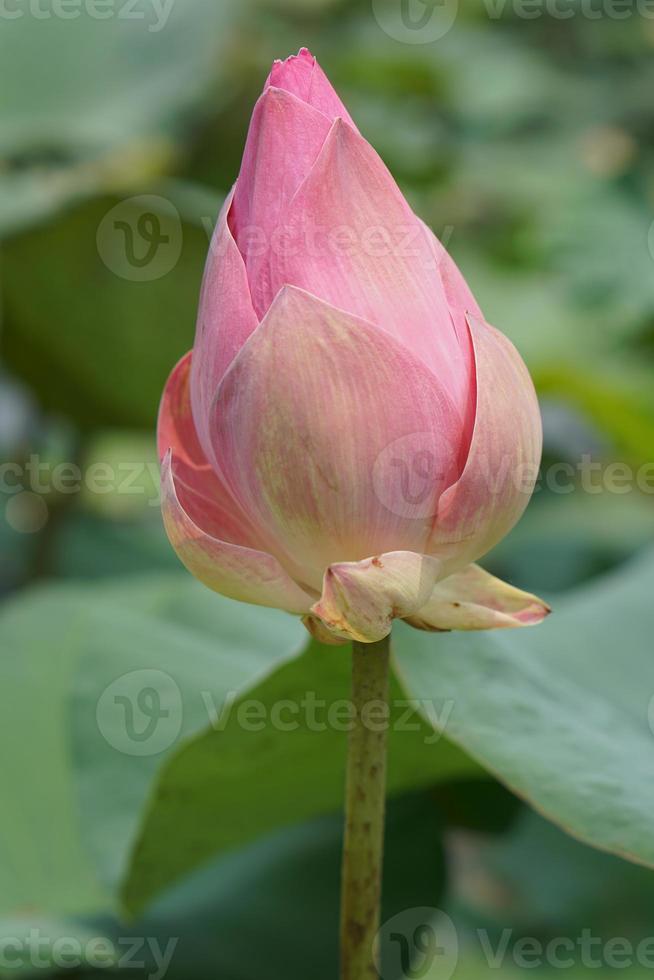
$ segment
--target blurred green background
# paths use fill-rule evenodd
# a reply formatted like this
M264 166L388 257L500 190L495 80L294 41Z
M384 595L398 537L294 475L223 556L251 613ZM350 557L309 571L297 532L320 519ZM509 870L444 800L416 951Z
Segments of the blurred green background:
M410 200L455 257L490 321L512 337L530 367L541 398L545 435L543 478L523 521L484 564L494 572L557 603L563 594L625 568L651 545L654 523L654 102L654 14L645 4L496 2L427 5L397 0L180 0L95 6L12 1L0 12L0 473L0 678L4 771L0 888L1 935L15 937L39 928L45 936L179 937L168 976L236 980L335 976L340 818L327 800L266 820L275 807L246 763L246 743L230 756L234 787L253 780L242 806L262 810L258 824L217 858L205 847L132 925L120 925L113 899L135 840L138 817L160 767L208 719L186 712L180 737L138 765L90 735L99 692L122 672L162 667L196 689L213 671L209 616L217 616L232 644L230 612L182 575L160 524L153 432L160 392L172 364L190 347L208 238L223 198L236 177L250 113L273 59L309 46ZM576 843L470 762L398 784L389 819L386 915L421 906L445 909L458 929L459 955L454 977L513 976L526 970L510 951L519 938L579 937L585 927L604 939L627 937L635 943L654 932L654 872ZM486 929L493 947L512 929L503 965L489 966L477 930ZM146 977L155 970L122 962L102 971ZM430 961L411 975L449 978L451 970ZM274 635L289 649L302 638L282 624ZM576 959L568 974L611 972ZM170 825L166 847L175 851L175 826ZM63 971L56 959L37 973ZM18 971L3 961L0 976Z

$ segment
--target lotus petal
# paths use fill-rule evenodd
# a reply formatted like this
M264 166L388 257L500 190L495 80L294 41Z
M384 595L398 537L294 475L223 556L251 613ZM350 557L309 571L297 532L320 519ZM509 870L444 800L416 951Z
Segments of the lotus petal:
M520 590L493 576L475 564L471 564L461 571L449 576L437 584L425 605L416 613L407 617L407 621L415 627L426 630L483 630L531 626L540 622L551 612L550 607L536 596Z
M537 397L527 369L515 347L503 334L470 314L467 318L475 353L476 375L476 409L474 427L467 459L460 478L442 494L428 549L429 553L453 561L452 571L485 554L508 533L518 520L529 502L537 476L542 447L542 429Z

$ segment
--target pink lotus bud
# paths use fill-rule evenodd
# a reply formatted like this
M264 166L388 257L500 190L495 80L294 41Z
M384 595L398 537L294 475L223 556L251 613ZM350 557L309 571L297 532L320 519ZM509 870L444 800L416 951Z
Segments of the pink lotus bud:
M252 117L240 174L219 218L205 270L194 349L175 367L164 392L159 427L165 524L170 540L187 568L210 588L230 597L303 615L307 626L323 639L375 641L389 633L394 616L428 629L471 629L526 625L542 620L548 608L539 600L501 583L470 563L488 551L519 519L532 493L541 451L541 426L537 400L528 372L513 345L486 322L459 270L430 230L414 215L382 161L358 131L315 59L305 50L274 65Z

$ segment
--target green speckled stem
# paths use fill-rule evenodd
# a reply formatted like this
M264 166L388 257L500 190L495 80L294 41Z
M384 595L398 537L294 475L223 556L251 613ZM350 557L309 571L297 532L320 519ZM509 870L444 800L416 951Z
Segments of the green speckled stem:
M373 942L379 928L385 806L390 642L388 638L372 644L353 643L352 698L356 711L356 718L349 737L345 811L345 829L342 874L341 909L341 980L378 980L373 958Z

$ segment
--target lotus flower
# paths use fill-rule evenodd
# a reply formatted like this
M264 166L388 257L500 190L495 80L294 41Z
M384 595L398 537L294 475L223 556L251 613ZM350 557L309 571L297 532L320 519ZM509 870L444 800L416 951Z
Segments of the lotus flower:
M389 634L395 616L430 630L513 628L539 622L549 610L540 600L497 580L472 563L504 537L520 517L532 493L541 451L541 424L536 396L526 367L510 341L487 323L457 267L434 235L412 211L380 158L360 133L315 59L304 48L297 56L275 63L253 112L240 173L218 219L204 275L194 348L174 368L164 393L159 420L163 516L169 539L184 564L204 584L227 597L299 614L311 632L324 640L374 642Z

